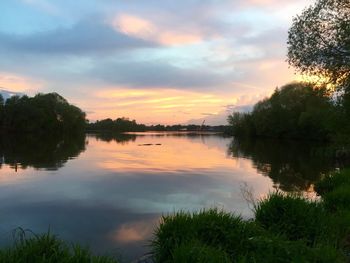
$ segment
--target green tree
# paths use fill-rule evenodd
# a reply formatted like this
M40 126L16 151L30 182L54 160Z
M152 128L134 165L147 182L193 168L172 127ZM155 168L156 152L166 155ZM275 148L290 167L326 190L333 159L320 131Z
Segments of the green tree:
M335 108L329 95L330 95L325 87L315 87L314 85L305 83L292 83L275 90L271 97L265 99L257 103L254 107L252 113L235 113L227 118L231 128L231 133L239 136L244 135L277 138L288 138L309 139L324 140L328 139L333 126L331 120L335 114Z
M292 26L289 31L288 44L288 59L289 63L302 73L324 77L330 82L338 85L338 87L349 92L350 84L350 0L318 0L315 4L305 9L301 15L294 18Z
M38 133L55 134L59 133L64 134L70 134L83 131L85 127L85 113L75 106L68 103L63 97L56 93L51 93L47 94L39 94L33 97L23 96L14 96L6 100L3 112L3 130L14 132L29 133Z
M231 115L229 115L227 120L230 127L230 128L229 132L235 135L240 136L250 136L255 134L254 127L252 120L251 114L247 113L235 112Z

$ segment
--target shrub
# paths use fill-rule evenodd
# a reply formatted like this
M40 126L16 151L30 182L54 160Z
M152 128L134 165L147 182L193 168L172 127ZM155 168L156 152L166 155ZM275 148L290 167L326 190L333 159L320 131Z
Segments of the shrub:
M249 248L246 250L244 255L234 262L244 263L243 262L275 263L296 262L294 263L309 262L327 263L330 262L345 262L343 254L335 248L331 246L327 246L309 247L303 240L293 241L289 241L279 236L270 233L263 236L258 236L251 239Z
M240 217L214 209L191 214L182 212L163 217L163 221L156 231L154 240L152 244L153 248L153 252L156 262L206 262L210 263L223 262L252 262L271 263L294 262L344 262L343 254L332 245L324 244L317 244L310 246L310 241L306 238L299 240L295 236L291 241L284 237L291 233L280 235L281 231L278 227L284 228L279 225L270 231L266 231L254 221L243 221ZM314 228L322 229L322 227L312 225L313 232L309 233L304 229L300 230L303 236L316 236ZM287 197L280 194L274 194L273 198L283 198L282 202L293 203L288 198L292 199L297 197ZM296 198L297 202L306 202L304 199ZM319 209L314 202L306 205L314 206ZM292 233L292 226L287 226ZM269 212L277 213L276 211L270 210ZM272 219L276 224L276 218ZM303 220L302 223L307 222Z
M328 210L332 212L342 210L350 210L350 184L345 184L341 186L340 186L329 192L323 195L323 201L324 205Z
M173 261L171 262L178 263L230 263L231 261L227 253L222 250L217 248L204 245L197 241L192 241L185 244L180 245L179 247L175 248L173 255Z
M268 195L268 198L260 202L255 209L255 220L259 223L266 229L274 233L285 235L288 240L297 240L304 239L310 244L314 243L323 235L328 232L326 225L324 224L327 219L328 221L328 216L320 204L306 200L302 197L294 195L288 195L278 192Z
M154 254L158 262L165 262L171 259L173 251L178 247L185 244L190 244L194 240L198 240L201 244L223 250L232 258L233 258L243 250L249 238L255 235L261 230L251 222L245 222L238 216L214 209L204 210L198 213L188 214L190 213L180 212L173 215L165 216L155 233L155 238L152 244Z
M347 184L345 185L350 185L350 170L345 170L343 171L331 174L326 176L321 180L315 184L315 190L319 195L323 196L328 193L334 190L338 187Z

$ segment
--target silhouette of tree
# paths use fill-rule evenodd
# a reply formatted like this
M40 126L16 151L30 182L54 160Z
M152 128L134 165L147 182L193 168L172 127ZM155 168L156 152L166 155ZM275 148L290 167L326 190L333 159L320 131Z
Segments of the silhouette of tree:
M349 89L350 65L350 0L318 0L315 4L304 10L302 14L294 19L293 24L289 31L288 44L288 59L289 63L302 73L326 77L331 82L337 84L339 88Z

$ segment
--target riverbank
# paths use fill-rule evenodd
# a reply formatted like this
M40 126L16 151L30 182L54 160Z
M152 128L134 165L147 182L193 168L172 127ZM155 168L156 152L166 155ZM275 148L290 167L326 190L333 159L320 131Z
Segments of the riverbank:
M345 170L325 177L315 185L315 190L321 196L321 201L312 201L295 194L286 194L279 192L272 193L266 199L254 204L254 218L250 220L244 220L239 216L216 209L204 210L193 214L182 212L163 217L162 222L156 232L152 246L156 262L239 262L349 262L350 258L350 170Z

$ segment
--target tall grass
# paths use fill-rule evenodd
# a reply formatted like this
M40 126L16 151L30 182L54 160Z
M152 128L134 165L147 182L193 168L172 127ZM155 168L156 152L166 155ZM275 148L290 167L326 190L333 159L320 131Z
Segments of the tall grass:
M309 201L302 197L297 195L288 195L280 192L277 192L269 195L266 199L261 201L256 207L255 212L255 220L259 223L266 229L274 233L278 233L284 235L289 240L298 240L303 239L309 244L313 244L318 241L318 239L323 238L329 231L326 223L330 219L321 204L313 201Z
M242 263L260 262L264 263L305 262L325 263L332 262L350 262L350 169L327 177L316 184L316 190L323 198L319 201L310 201L299 195L290 195L279 192L272 193L265 199L255 204L255 218L251 220L244 220L239 216L216 209L203 210L195 213L178 212L172 215L164 216L161 223L155 233L155 237L152 246L154 255L157 262L205 262L209 263L224 262Z
M201 243L198 241L194 240L187 243L182 244L175 248L172 256L173 258L172 262L177 263L231 263L229 255L223 250L219 248L208 246Z
M252 221L244 221L238 216L215 209L205 210L198 213L189 213L181 212L171 215L163 217L163 221L160 225L155 234L155 238L152 245L156 262L206 262L210 263L223 262L274 262L278 263L287 262L344 262L342 253L331 245L323 244L313 246L309 246L307 242L303 240L290 240L280 233L274 233L260 226L258 222Z
M191 243L195 240L203 244L203 245L212 246L222 249L231 256L235 256L247 240L256 234L254 233L260 230L254 227L253 223L244 221L241 217L226 213L217 209L210 209L191 214L184 212L179 212L173 215L164 216L156 232L156 237L152 243L153 251L158 262L165 262L172 258L173 251L180 246Z
M334 190L323 195L323 201L325 208L331 211L337 211L350 210L350 184L344 184L334 189Z
M321 196L323 196L328 193L343 185L350 185L350 169L346 169L339 172L337 172L327 175L321 180L315 184L315 191Z
M27 232L19 228L17 229L13 246L9 248L4 248L0 250L0 262L9 263L117 263L118 261L113 258L105 256L95 256L87 249L74 244L70 246L49 232L42 235L34 235L26 236Z

